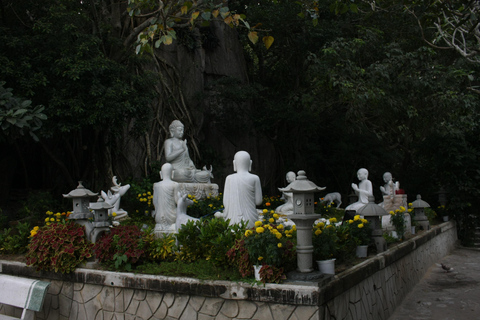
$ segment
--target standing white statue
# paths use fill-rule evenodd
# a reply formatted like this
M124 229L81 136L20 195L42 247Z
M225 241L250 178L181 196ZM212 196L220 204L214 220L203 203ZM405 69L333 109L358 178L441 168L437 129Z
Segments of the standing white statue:
M233 164L235 173L226 177L223 199L225 210L221 213L216 214L217 217L222 217L226 219L230 219L230 224L238 223L243 220L248 222L247 228L252 228L259 217L256 206L262 204L262 193L260 181L258 176L250 173L252 162L249 154L244 151L238 151L234 157Z
M385 185L383 186L379 186L383 196L384 195L391 196L391 197L395 196L396 192L396 191L400 189L400 184L397 180L397 182L393 182L393 178L391 173L389 172L385 172L383 176L383 181L384 179Z
M162 181L158 182L153 185L153 202L155 209L153 213L156 224L154 232L157 236L163 233L176 232L176 212L177 208L176 203L178 199L178 183L171 179L173 168L170 163L166 163L162 166L160 176Z
M293 193L289 192L283 192L282 196L285 201L286 202L282 205L278 206L275 210L276 213L286 214L293 213ZM291 171L286 174L286 178L287 184L288 185L293 182L296 178L296 174L292 171Z
M358 185L352 182L352 188L358 196L358 201L347 206L345 210L355 210L355 211L359 209L368 203L368 197L373 195L373 189L372 184L370 180L368 180L368 169L362 168L357 171L357 178L361 181Z
M173 168L172 181L191 183L209 183L212 176L212 167L208 171L204 166L203 170L196 169L194 164L189 155L187 144L187 140L182 140L184 133L184 125L178 120L173 120L169 127L171 138L165 140L164 145L165 154L167 163L171 164Z
M114 212L116 213L116 217L113 219L119 221L124 219L128 216L128 212L120 208L120 200L123 195L129 190L130 186L129 184L122 186L117 181L116 176L113 176L112 181L113 185L109 191L108 189L108 194L101 190L101 196L105 201L107 203L114 207L108 210L109 216Z

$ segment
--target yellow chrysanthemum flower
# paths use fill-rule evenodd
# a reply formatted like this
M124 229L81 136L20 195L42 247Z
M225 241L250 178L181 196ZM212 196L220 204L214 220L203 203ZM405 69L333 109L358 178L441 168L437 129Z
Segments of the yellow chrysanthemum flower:
M292 230L296 231L296 225L293 225L292 228Z
M265 231L263 227L257 227L256 230L257 233L263 233Z
M252 231L250 230L246 230L245 233L245 237L247 237L251 235L252 233Z
M279 219L279 215L278 214L274 214L273 217L275 219Z
M268 213L268 210L267 209L263 209L263 213Z
M112 217L116 217L117 215L117 213L116 212L112 212Z
M335 218L330 218L329 221L331 223L336 223L337 221L337 219Z
M275 220L272 218L270 218L269 221L270 223L274 223Z
M389 213L390 215L394 215L396 213L394 211L390 211Z
M316 234L317 236L321 234L323 232L319 229L318 228L315 232L315 236Z
M317 224L316 227L321 228L322 228L326 225L322 222L321 222Z
M259 257L258 258L259 261L263 260L263 257L261 256Z
M277 227L277 229L281 230L285 228L284 227L282 224L279 224Z
M352 224L354 221L353 220L349 220L348 223Z
M53 218L50 218L51 223L52 222L56 220L52 217Z
M282 234L277 232L275 235L277 239L281 239L282 238Z
M364 226L364 224L360 224L359 223L358 228L363 228Z
M256 221L255 223L255 227L259 227L262 226L262 221Z
M362 223L364 224L368 223L368 220L364 219L361 219Z
M282 248L282 243L278 243L277 246L278 248Z
M360 219L360 215L355 215L354 217L354 221L358 221Z
M400 210L401 212L405 212L406 211L405 207L401 206L400 205Z

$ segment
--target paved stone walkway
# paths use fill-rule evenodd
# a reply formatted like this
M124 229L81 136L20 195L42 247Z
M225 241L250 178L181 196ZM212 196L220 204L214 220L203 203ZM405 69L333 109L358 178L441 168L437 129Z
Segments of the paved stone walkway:
M480 319L480 251L477 249L471 249L458 247L437 263L442 263L455 269L448 273L436 265L431 266L421 280L407 296L399 307L397 307L394 313L388 320L423 320L427 319L442 320L475 320Z

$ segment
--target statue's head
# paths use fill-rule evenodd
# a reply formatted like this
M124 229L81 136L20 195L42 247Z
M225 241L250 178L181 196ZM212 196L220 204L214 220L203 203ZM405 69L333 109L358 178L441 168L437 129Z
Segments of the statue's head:
M389 172L385 172L383 175L383 179L385 183L386 183L392 180L393 178L391 173Z
M169 129L171 137L179 138L180 140L183 136L184 132L184 126L181 121L177 120L173 120L175 121L172 121L169 127Z
M235 172L250 171L251 169L252 161L249 154L245 151L240 151L235 154L233 162Z
M170 163L165 163L161 168L160 174L160 178L165 181L166 180L171 180L172 177L173 167Z
M368 177L368 170L364 168L362 168L357 171L357 176L359 180L366 180Z
M286 179L287 183L290 183L296 180L296 176L295 172L291 171L286 174Z

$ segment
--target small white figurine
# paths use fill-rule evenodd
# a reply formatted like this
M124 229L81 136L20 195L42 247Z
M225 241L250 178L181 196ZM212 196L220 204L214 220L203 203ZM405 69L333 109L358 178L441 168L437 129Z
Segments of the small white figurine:
M256 206L262 204L262 193L260 181L258 176L250 173L252 162L249 154L244 151L238 151L234 157L233 164L235 173L227 176L225 183L223 203L225 208L223 213L216 214L217 217L222 217L226 219L230 219L230 224L238 223L243 220L248 222L247 228L253 227L259 216Z
M358 201L354 203L347 206L345 210L355 210L355 211L359 209L368 203L368 197L373 195L373 189L372 184L370 180L368 180L368 169L362 168L357 171L357 176L360 181L358 185L352 182L352 188L358 196Z

